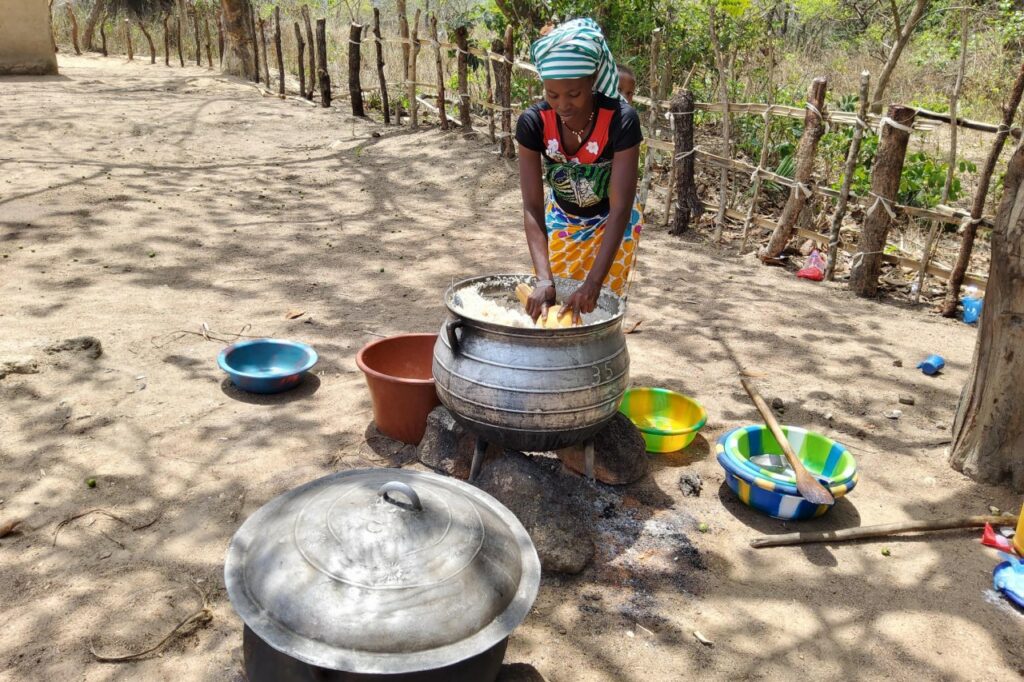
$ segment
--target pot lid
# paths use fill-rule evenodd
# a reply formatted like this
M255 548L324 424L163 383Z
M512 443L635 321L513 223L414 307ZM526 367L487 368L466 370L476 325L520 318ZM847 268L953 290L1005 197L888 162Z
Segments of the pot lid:
M309 483L273 499L248 518L232 539L224 568L230 602L248 626L273 648L313 665L336 670L373 674L404 673L450 665L483 652L506 637L525 618L537 594L541 567L531 540L516 516L492 497L460 480L429 473L392 469L368 469L340 472Z

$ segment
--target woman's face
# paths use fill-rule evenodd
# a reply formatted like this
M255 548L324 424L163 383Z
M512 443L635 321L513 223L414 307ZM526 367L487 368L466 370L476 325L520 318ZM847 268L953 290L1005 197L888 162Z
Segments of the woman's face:
M594 75L583 78L550 80L544 80L545 98L547 102L563 120L573 120L583 116L589 116L593 109L593 95Z

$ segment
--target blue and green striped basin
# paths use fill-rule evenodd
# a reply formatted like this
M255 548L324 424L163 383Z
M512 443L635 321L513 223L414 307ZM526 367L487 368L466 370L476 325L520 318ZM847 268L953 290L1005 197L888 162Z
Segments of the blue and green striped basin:
M782 449L768 428L762 424L731 429L716 442L716 453L718 461L725 470L727 484L745 504L776 518L785 519L804 519L819 516L828 511L831 505L816 505L806 501L799 493L791 474L757 466L749 458L766 454L782 455ZM782 430L794 451L811 474L830 490L837 499L852 490L858 481L858 473L855 458L843 445L824 436L798 427L782 426Z

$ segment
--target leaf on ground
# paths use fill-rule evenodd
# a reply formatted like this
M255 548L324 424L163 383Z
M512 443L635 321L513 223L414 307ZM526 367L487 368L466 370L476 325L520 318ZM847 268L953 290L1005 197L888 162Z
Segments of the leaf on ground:
M295 309L291 309L286 312L284 317L289 320L296 319L301 317L305 314L304 310Z

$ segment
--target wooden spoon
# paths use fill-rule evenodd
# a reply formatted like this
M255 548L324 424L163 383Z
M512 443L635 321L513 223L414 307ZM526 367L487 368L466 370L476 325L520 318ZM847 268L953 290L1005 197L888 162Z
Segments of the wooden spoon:
M822 505L831 505L835 503L833 495L813 477L793 450L770 409L763 399L747 378L741 376L741 382L745 390L754 403L766 424L783 450L787 460L794 471L796 479L796 486L800 494L811 503Z

